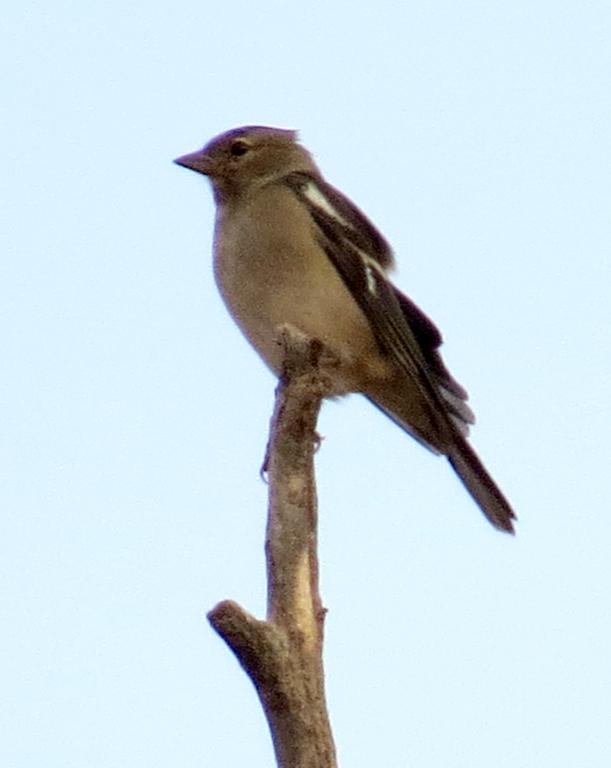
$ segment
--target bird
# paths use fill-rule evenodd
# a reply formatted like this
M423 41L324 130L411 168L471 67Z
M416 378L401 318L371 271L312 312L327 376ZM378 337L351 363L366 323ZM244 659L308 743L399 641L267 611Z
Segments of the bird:
M175 164L207 176L211 183L216 212L213 240L213 273L225 305L246 338L276 376L282 373L282 348L277 342L279 329L287 325L320 342L337 360L332 397L355 392L365 396L395 423L433 453L444 455L491 525L504 532L514 533L515 512L467 440L470 426L475 421L466 390L450 374L439 352L443 337L428 316L390 281L395 257L386 239L355 203L326 181L308 150L300 143L297 131L265 126L242 126L212 138L203 148L175 159Z

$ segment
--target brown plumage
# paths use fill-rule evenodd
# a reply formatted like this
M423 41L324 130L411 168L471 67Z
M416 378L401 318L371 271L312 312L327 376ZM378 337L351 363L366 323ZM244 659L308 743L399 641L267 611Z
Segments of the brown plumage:
M223 299L242 332L276 374L281 364L277 335L279 326L288 324L327 345L339 358L335 395L359 391L413 437L434 452L444 454L490 522L502 531L513 532L514 512L466 439L474 415L466 403L467 393L450 375L439 353L442 337L431 320L391 283L386 272L393 266L392 251L384 238L360 210L322 177L311 156L297 141L296 132L273 128L244 126L215 138L200 151L176 159L178 164L207 175L211 180L217 211L214 239L214 274Z

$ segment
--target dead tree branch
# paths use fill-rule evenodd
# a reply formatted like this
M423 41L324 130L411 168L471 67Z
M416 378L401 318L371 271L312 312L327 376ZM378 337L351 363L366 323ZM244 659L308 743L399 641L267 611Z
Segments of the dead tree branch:
M322 657L324 610L319 596L317 545L317 508L313 456L318 440L315 429L322 398L330 391L330 379L322 360L325 354L320 342L308 340L290 328L284 328L279 341L285 350L284 372L278 385L265 464L269 480L269 499L266 545L268 600L266 621L257 620L233 601L222 601L208 615L211 624L229 646L255 685L268 721L279 768L336 768L336 756L325 701Z

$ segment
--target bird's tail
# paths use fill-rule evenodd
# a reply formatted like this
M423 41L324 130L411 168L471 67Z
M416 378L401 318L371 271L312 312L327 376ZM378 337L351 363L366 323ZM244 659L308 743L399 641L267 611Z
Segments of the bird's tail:
M453 446L447 453L448 459L451 465L484 514L494 527L509 533L514 533L513 522L515 515L509 503L490 475L473 449L462 436L457 436Z
M417 397L406 397L401 391L398 395L392 382L386 390L379 385L374 395L367 395L371 402L409 434L434 453L446 455L451 465L484 514L494 527L509 533L514 533L513 522L515 515L509 503L490 475L458 426L454 422L448 423L445 438L439 437L440 431L431 420L430 411L423 400Z

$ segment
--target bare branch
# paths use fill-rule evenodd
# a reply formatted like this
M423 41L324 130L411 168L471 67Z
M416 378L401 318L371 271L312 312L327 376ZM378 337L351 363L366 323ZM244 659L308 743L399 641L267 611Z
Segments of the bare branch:
M269 478L269 501L265 551L267 563L268 601L266 621L258 621L233 601L222 601L209 614L210 623L233 651L255 685L266 714L279 768L333 768L337 765L325 700L322 658L324 611L319 594L317 546L317 513L313 458L318 439L315 429L322 399L331 389L331 375L325 367L325 352L320 342L307 339L293 329L284 327L279 340L285 351L285 368L277 389L265 464Z

